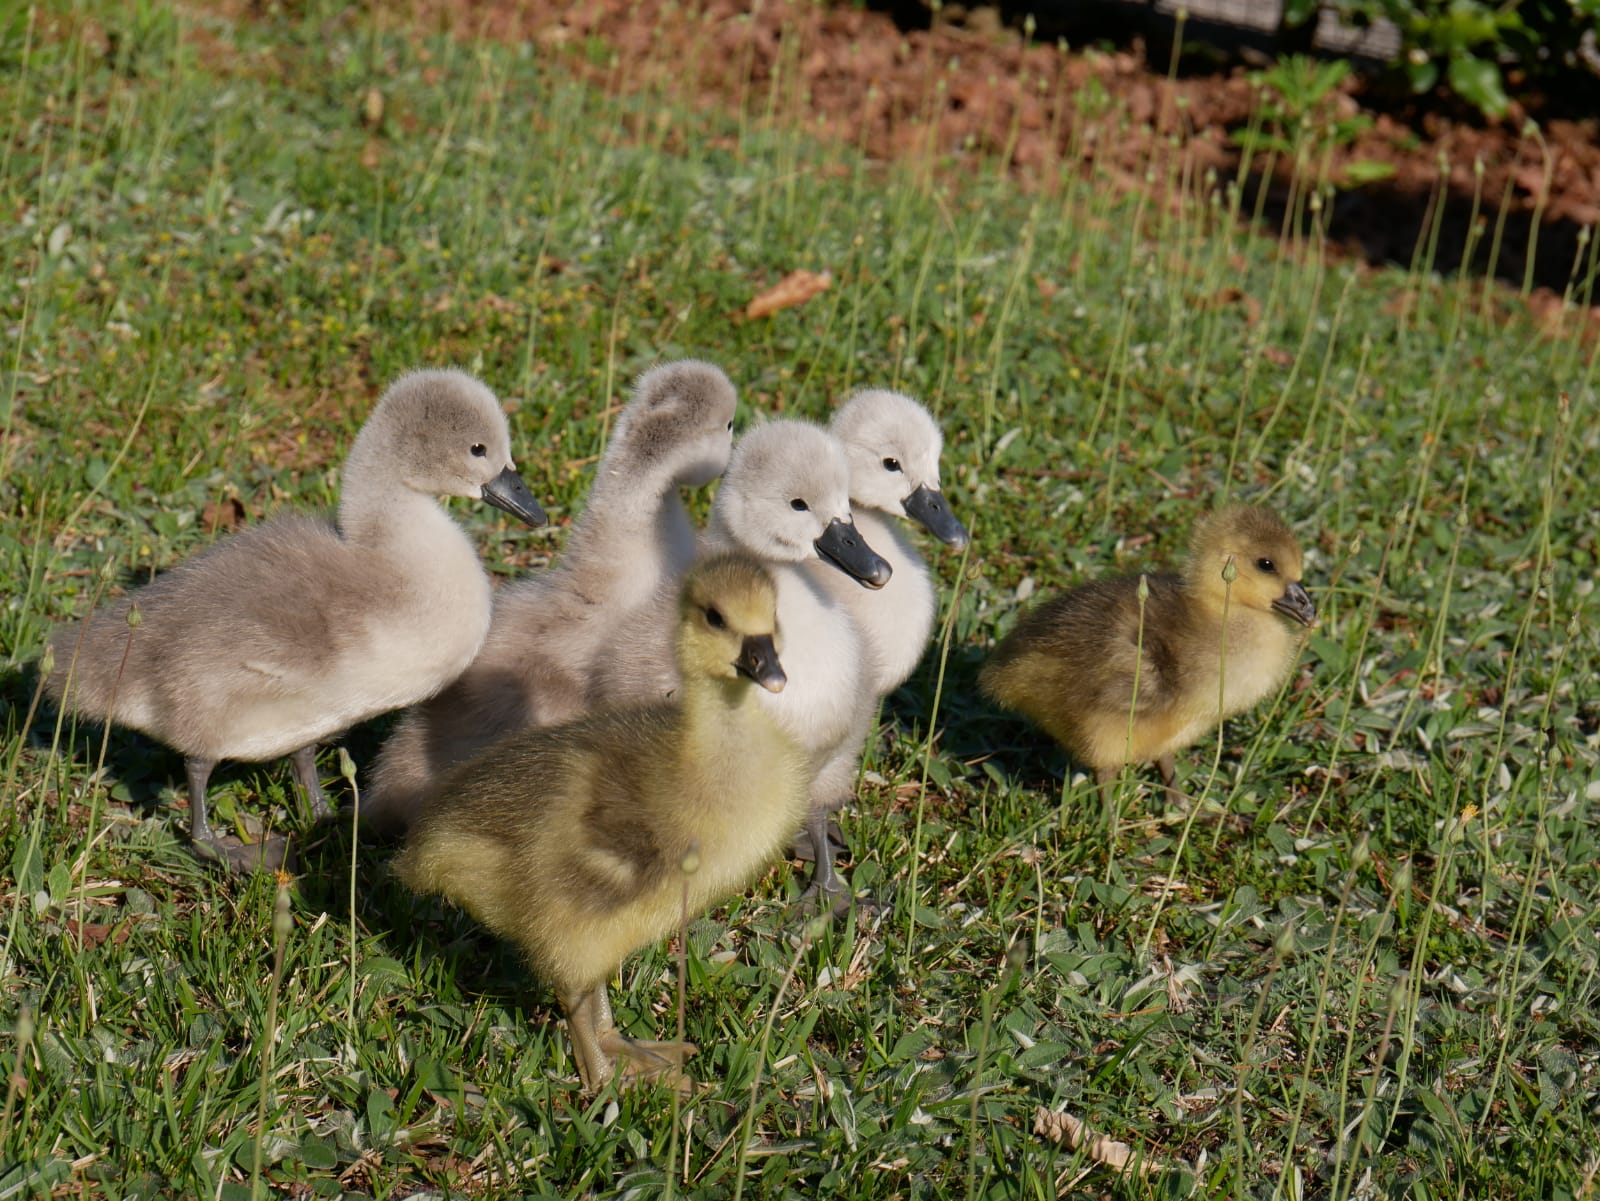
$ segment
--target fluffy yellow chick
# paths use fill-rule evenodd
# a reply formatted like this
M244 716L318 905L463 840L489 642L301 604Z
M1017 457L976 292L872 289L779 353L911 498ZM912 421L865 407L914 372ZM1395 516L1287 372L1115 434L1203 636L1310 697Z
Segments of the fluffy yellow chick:
M1213 512L1196 523L1183 573L1150 574L1141 630L1139 575L1101 579L1044 601L1023 617L993 652L980 673L980 687L991 699L1036 721L1105 784L1126 764L1155 761L1169 790L1173 785L1176 753L1280 687L1295 661L1304 632L1315 620L1315 605L1302 584L1302 555L1293 534L1276 514L1260 506L1236 505Z
M413 891L442 894L524 951L535 973L550 984L566 1016L583 1087L595 1093L620 1069L626 1080L675 1076L692 1047L685 1044L635 1042L614 1027L605 985L629 953L677 929L685 902L692 915L736 891L783 852L807 812L808 765L805 756L759 701L758 687L780 692L786 681L778 658L777 591L770 573L746 553L712 555L689 571L680 594L676 652L683 683L675 702L591 714L567 724L516 732L443 778L421 811L395 869Z

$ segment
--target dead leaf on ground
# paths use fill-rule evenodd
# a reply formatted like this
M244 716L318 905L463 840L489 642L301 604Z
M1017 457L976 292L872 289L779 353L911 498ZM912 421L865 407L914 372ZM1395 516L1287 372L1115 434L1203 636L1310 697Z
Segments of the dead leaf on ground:
M778 284L754 297L747 306L745 313L747 318L753 319L769 315L780 310L800 305L828 289L832 282L831 272L815 273L802 269L789 272Z
M1418 296L1415 291L1408 289L1401 291L1383 304L1381 310L1386 316L1405 317L1417 302Z
M209 533L235 529L247 520L247 512L241 501L235 497L229 497L219 501L208 502L202 510L201 519L202 527Z
M63 924L68 937L84 946L100 946L109 940L119 946L126 942L131 930L130 922L124 921L116 924L108 923L86 923L68 917Z
M1255 326L1260 320L1262 308L1261 303L1253 296L1236 287L1227 287L1219 289L1201 302L1204 308L1218 308L1239 303L1245 310L1245 318L1248 326Z

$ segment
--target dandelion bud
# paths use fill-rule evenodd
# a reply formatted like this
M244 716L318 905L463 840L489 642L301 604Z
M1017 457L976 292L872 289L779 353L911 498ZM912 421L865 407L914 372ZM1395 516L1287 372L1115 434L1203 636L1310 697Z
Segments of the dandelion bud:
M1277 959L1283 961L1291 957L1294 952L1296 943L1292 923L1286 923L1280 930L1274 940L1274 952Z
M1390 1011L1395 1012L1401 1009L1405 1004L1409 995L1408 975L1404 972L1399 972L1390 988L1388 998Z
M281 941L287 938L291 928L290 897L287 884L280 880L275 901L272 928L275 939Z
M340 776L353 785L355 779L356 769L352 758L344 746L340 745L337 749Z
M680 862L681 869L685 875L693 875L699 871L701 864L701 857L699 844L697 840L692 842L684 854Z
M129 610L126 616L126 622L130 629L137 629L142 623L142 613L138 607L134 604Z
M1409 894L1412 883L1412 866L1410 860L1406 860L1400 866L1394 878L1394 894L1398 897Z

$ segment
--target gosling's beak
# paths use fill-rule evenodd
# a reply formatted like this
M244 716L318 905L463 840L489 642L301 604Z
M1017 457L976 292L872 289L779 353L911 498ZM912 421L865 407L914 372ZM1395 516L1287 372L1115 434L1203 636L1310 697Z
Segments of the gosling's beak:
M1298 582L1290 582L1283 595L1272 603L1273 608L1304 626L1310 627L1316 619L1316 610L1314 602L1304 587Z
M509 465L497 477L482 486L481 498L491 505L515 516L532 526L546 525L547 516L515 469Z
M892 572L890 564L874 552L861 536L853 523L835 517L822 535L815 540L814 545L820 556L866 587L876 590L883 587L890 579Z
M920 485L902 502L906 515L918 521L943 543L957 550L965 549L969 540L968 531L952 514L941 492L926 485Z
M787 683L787 678L782 668L772 637L767 635L745 637L742 642L739 656L733 664L739 673L772 693L781 692Z

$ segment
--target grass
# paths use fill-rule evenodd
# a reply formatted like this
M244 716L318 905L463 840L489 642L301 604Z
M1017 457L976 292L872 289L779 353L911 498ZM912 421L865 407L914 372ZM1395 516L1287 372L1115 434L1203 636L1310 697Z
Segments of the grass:
M1158 152L1137 195L1075 170L1019 191L992 160L943 154L888 170L805 136L799 47L741 114L692 111L659 85L613 97L580 82L579 65L620 75L601 42L516 48L441 39L315 2L246 25L188 8L53 0L0 18L0 301L7 336L0 458L4 772L0 1060L12 1067L0 1129L0 1196L507 1196L1167 1197L1587 1197L1595 1194L1600 1093L1595 545L1596 357L1575 316L1540 330L1500 293L1430 272L1427 247L1409 267L1373 271L1322 255L1314 217L1285 239L1246 231L1256 194L1221 180L1209 202L1166 204L1190 179ZM822 416L854 386L893 385L926 398L948 430L944 484L976 535L966 569L928 547L955 606L917 676L887 704L848 828L856 883L894 899L892 913L806 932L787 919L788 866L688 928L685 1026L708 1091L679 1108L651 1092L582 1102L552 1005L504 945L389 879L386 855L337 828L313 840L284 925L273 880L223 880L196 866L173 831L180 761L137 735L77 728L34 702L34 665L50 626L224 534L230 515L331 503L343 450L384 383L413 364L467 364L509 402L523 474L559 522L575 509L627 381L655 359L689 355L725 364L753 412ZM1197 809L1171 813L1145 775L1128 780L1109 813L1045 737L989 708L974 688L980 658L1032 592L1175 558L1194 514L1227 495L1268 500L1302 533L1322 621L1290 686L1179 761ZM621 1021L648 1034L676 1024L676 957L663 945L631 958L614 993ZM1168 1170L1120 1175L1030 1132L1036 1107L1062 1108ZM218 775L216 815L299 821L284 768L238 764ZM497 573L544 563L562 538L459 507ZM833 271L834 288L798 310L744 322L745 301L795 267ZM344 741L359 771L382 739L382 721ZM1574 267L1573 308L1593 300L1594 248Z

